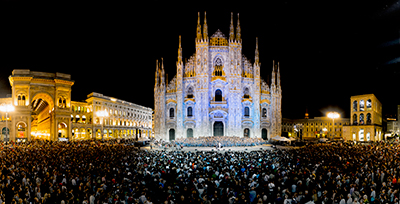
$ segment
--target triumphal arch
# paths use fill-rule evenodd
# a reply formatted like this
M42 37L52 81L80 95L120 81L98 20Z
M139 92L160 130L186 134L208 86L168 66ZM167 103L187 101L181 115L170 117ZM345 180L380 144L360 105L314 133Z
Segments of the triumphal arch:
M71 88L74 83L69 74L39 72L22 69L15 69L9 77L9 79L12 89L12 104L15 108L11 122L10 131L14 133L10 135L10 140L31 140L31 136L41 135L43 139L53 140L57 139L60 127L67 128L63 131L64 137L68 138L71 131L71 126L65 124L70 124L71 114Z

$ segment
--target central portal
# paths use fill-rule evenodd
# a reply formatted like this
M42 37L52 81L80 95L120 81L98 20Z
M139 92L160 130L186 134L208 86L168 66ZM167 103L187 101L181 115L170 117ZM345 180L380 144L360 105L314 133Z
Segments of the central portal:
M217 121L218 122L214 122L214 136L223 136L224 132L224 127L223 122Z

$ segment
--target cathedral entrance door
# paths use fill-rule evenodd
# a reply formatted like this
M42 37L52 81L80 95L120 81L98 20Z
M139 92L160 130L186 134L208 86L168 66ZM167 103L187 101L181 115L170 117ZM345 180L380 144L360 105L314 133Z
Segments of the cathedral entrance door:
M249 139L250 135L250 130L247 128L245 128L244 131L244 137L248 137Z
M187 129L187 138L193 138L193 130L194 129L191 128Z
M175 130L174 129L170 129L169 132L169 140L171 141L175 140Z
M224 131L224 127L223 122L217 121L219 122L215 122L214 125L214 136L223 136Z
M262 128L262 139L267 140L268 140L267 131L268 130L264 128L263 130Z

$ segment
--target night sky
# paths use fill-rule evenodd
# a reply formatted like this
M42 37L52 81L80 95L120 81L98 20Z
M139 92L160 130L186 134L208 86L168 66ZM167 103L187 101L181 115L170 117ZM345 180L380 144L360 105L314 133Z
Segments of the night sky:
M8 77L14 69L29 69L35 71L70 73L75 84L72 88L72 100L77 101L85 100L88 93L95 92L153 108L154 104L154 75L157 59L164 58L164 65L170 81L176 73L176 66L179 34L182 36L183 59L194 55L197 20L197 12L201 12L201 25L206 11L209 37L218 29L229 37L230 13L234 11L234 25L236 29L237 13L240 13L240 21L244 55L254 63L255 40L258 36L262 78L267 81L272 69L272 60L280 62L283 95L282 102L283 118L303 118L307 108L311 118L325 115L328 110L339 111L343 117L349 117L350 107L350 96L354 95L374 93L383 105L384 114L394 114L400 102L400 0L367 2L361 1L266 1L262 3L247 1L236 2L232 1L193 1L197 3L172 3L168 1L126 1L122 3L118 1L69 2L21 1L7 0L0 3L1 26L0 49L0 97L4 97L11 92Z

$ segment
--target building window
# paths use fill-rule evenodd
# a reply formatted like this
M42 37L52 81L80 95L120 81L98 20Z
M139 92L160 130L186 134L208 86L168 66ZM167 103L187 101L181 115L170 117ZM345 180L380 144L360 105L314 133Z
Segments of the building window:
M366 122L367 124L371 124L372 122L371 117L371 113L368 113L366 116Z
M246 87L244 90L244 98L249 99L250 97L249 93L249 89Z
M188 107L187 110L187 115L188 117L192 117L192 107Z
M245 117L249 117L249 107L245 107L244 111L244 115Z
M215 62L213 75L216 76L222 76L223 74L223 67L222 60L219 58L217 58Z
M366 102L366 109L367 111L371 111L372 109L372 103L371 99L368 99Z
M360 129L359 134L359 141L364 141L364 129Z
M361 126L362 125L364 124L364 115L365 114L361 113L359 118L360 120L359 122Z
M222 101L222 91L219 89L218 88L215 92L215 101Z
M267 117L267 110L268 109L264 108L262 110L262 117L265 117L263 118Z
M357 116L355 113L353 116L353 125L357 125L358 124L357 120L358 122L357 117Z
M357 101L354 101L353 104L353 111L357 111Z
M170 118L174 118L174 108L170 108L169 112Z
M20 95L22 94L18 95L17 100L18 98L18 106L24 106L25 104L25 99L26 101L25 95Z
M360 111L364 111L364 100L360 100L360 102L359 107Z
M187 98L193 98L193 88L191 87L189 87L187 93Z

